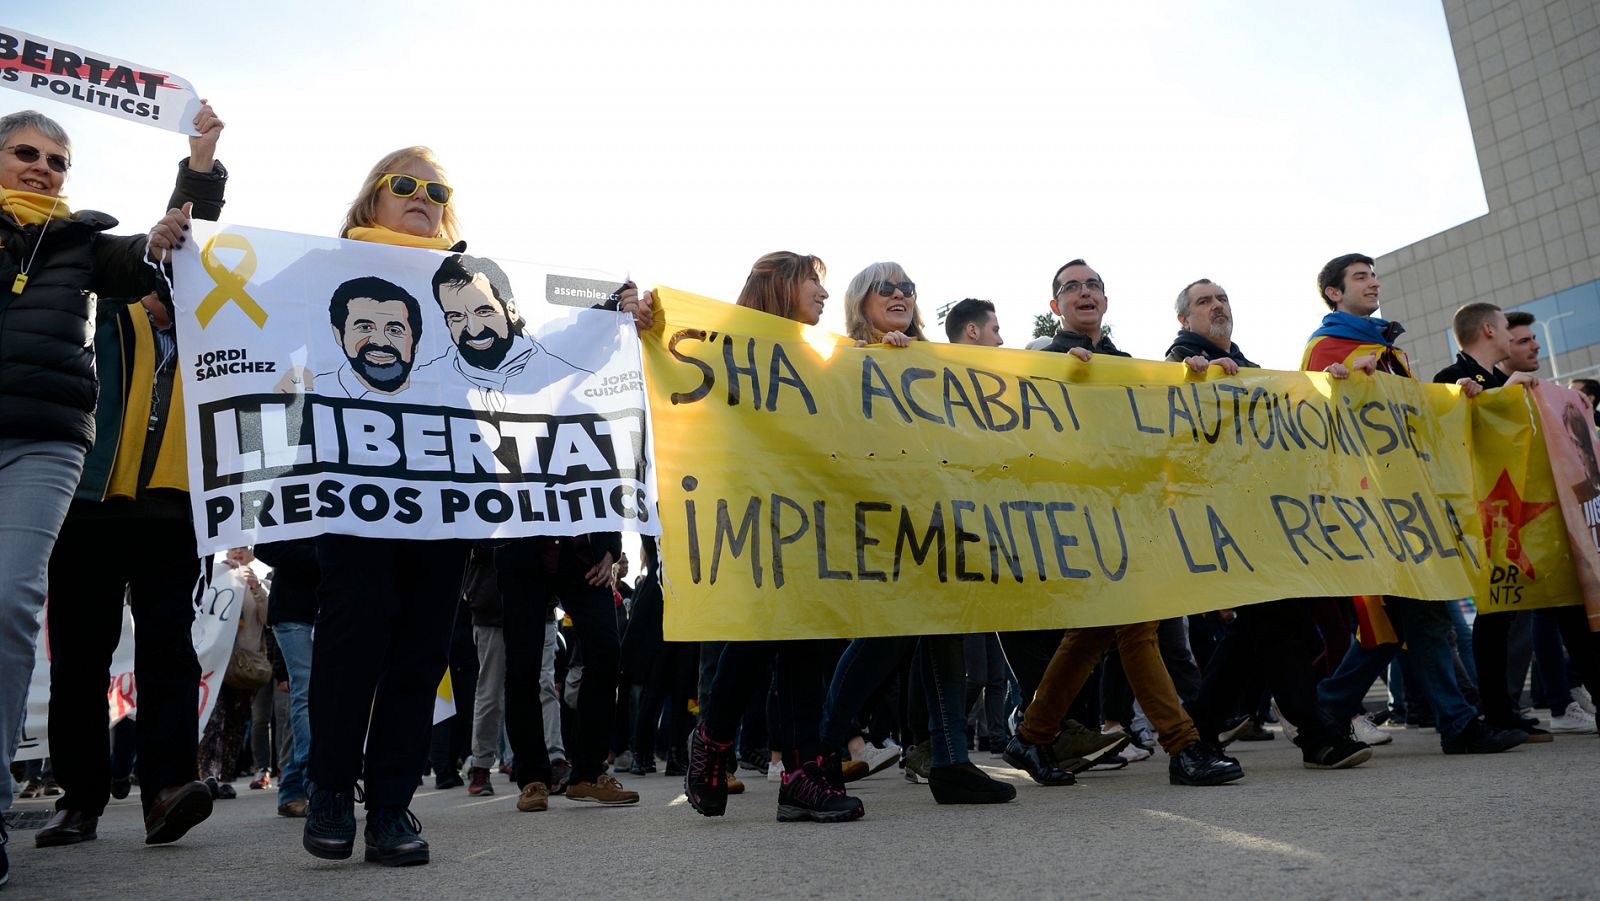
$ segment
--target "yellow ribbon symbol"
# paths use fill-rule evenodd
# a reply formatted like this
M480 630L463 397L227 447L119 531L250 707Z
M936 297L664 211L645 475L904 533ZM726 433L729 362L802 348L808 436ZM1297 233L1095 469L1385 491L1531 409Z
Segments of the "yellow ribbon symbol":
M210 320L229 302L235 303L260 328L264 327L268 314L245 290L245 285L256 269L257 259L254 249L242 234L223 232L213 236L202 249L201 260L205 272L212 277L217 285L202 300L196 311L196 316L202 327L208 326ZM244 255L237 268L231 269L216 256L213 249L217 247L243 251Z

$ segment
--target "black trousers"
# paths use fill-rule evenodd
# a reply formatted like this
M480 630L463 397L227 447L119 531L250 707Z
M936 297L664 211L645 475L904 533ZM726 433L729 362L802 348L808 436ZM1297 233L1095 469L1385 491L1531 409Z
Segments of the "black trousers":
M49 561L50 596L48 609L51 691L47 724L55 778L65 792L55 806L99 816L108 802L111 773L107 691L111 659L121 637L124 596L130 602L138 637L134 652L137 689L137 771L146 813L159 790L196 780L201 674L191 637L196 589L201 568L190 519L107 515L92 503L72 505ZM219 672L208 687L212 692L222 688Z
M472 726L474 714L473 704L479 673L477 650L473 637L470 611L460 611L456 618L449 654L449 670L456 713L433 726L428 757L429 767L437 779L457 771L462 763L471 753Z
M739 722L754 697L766 695L770 687L765 675L770 670L774 675L776 691L776 714L770 739L773 748L782 752L786 768L795 769L801 762L821 756L824 751L819 732L828 683L838 659L837 641L819 640L728 642L724 647L713 678L709 697L702 700L704 723L708 737L720 742L731 742L736 738Z
M310 781L323 789L347 792L359 777L363 779L367 810L408 806L427 761L436 691L446 669L469 545L467 541L419 541L329 534L315 539L321 575L309 697L312 736L308 771Z
M578 694L576 740L564 743L573 768L572 782L592 782L604 771L617 700L620 646L613 592L607 587L589 585L585 579L589 566L574 557L566 541L555 573L546 572L541 565L546 555L534 551L536 539L519 539L497 548L495 558L502 601L506 661L505 726L516 763L515 775L520 786L552 779L540 699L539 678L549 611L558 600L573 622L582 656L583 672Z
M1478 676L1477 685L1481 702L1479 706L1487 722L1501 728L1512 727L1520 721L1520 705L1521 685L1518 686L1517 700L1513 700L1509 688L1508 669L1510 631L1517 615L1516 611L1480 613L1473 623L1472 651Z
M1242 702L1252 707L1257 701L1263 675L1283 714L1298 730L1295 743L1304 749L1320 749L1342 733L1345 727L1328 714L1317 701L1318 673L1314 664L1322 649L1311 602L1306 599L1286 599L1238 607L1235 620L1224 629L1205 669L1199 695L1186 707L1202 736L1213 740Z

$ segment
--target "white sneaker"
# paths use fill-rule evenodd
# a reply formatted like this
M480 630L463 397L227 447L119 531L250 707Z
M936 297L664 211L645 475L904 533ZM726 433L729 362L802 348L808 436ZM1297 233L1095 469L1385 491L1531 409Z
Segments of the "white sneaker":
M1376 745L1392 743L1393 736L1379 730L1373 722L1370 715L1364 714L1356 716L1351 719L1351 733L1354 740L1370 745Z
M1591 734L1597 731L1596 720L1595 716L1583 710L1579 703L1575 699L1561 715L1551 717L1549 731L1553 733L1572 734Z
M1596 707L1589 691L1583 686L1574 686L1571 690L1571 694L1576 701L1585 712L1592 716L1596 716Z
M781 761L770 764L766 778L769 783L781 783L784 770L783 763Z
M1149 758L1153 755L1153 751L1134 743L1130 743L1119 752L1118 757L1122 760L1128 763L1140 762Z
M878 747L869 743L865 745L861 754L856 759L866 763L868 767L868 775L874 774L896 764L900 758L900 750L898 746L892 747Z
M1298 730L1282 713L1278 706L1276 699L1273 699L1271 703L1271 710L1279 722L1280 727L1286 739L1291 742L1295 740Z

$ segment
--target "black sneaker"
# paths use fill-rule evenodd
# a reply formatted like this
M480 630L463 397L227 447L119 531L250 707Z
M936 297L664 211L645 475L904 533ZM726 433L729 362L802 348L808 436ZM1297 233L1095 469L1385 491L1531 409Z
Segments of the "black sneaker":
M670 754L662 771L665 777L678 777L686 775L687 771L687 766L681 758L671 755ZM732 772L736 767L729 766L725 768L726 772ZM654 772L655 768L653 766L649 768L649 772Z
M1452 738L1441 742L1442 751L1446 754L1479 754L1500 753L1523 743L1527 740L1527 734L1519 729L1497 729L1487 725L1479 719L1472 719L1462 731Z
M728 791L725 767L730 743L715 742L705 735L703 724L692 730L689 743L689 761L684 777L686 797L693 808L703 816L712 817L725 815Z
M824 823L843 822L859 819L864 815L864 806L859 798L849 796L842 789L835 787L824 771L823 759L805 762L798 772L791 774L786 772L779 793L777 822L793 822L808 820Z
M393 867L429 864L429 847L427 842L420 838L420 821L405 807L384 807L368 813L364 835L365 861Z
M1204 741L1193 741L1172 757L1169 766L1169 783L1175 785L1206 786L1220 785L1240 779L1244 774L1239 763Z
M766 749L758 749L748 752L739 758L739 762L743 767L766 775L770 766L770 751Z
M1019 735L1015 735L1010 740L1002 757L1008 765L1025 772L1038 784L1047 786L1070 785L1075 784L1076 780L1072 773L1066 772L1056 765L1050 746L1029 744Z
M334 860L348 859L352 855L357 826L354 811L355 797L352 792L335 792L314 785L308 803L302 846L310 853L320 858Z
M1343 769L1353 767L1365 762L1373 755L1369 745L1343 736L1335 738L1328 744L1316 749L1303 750L1303 766L1308 769Z
M941 804L981 804L1006 803L1016 798L1016 790L1013 785L992 778L975 765L968 762L949 766L935 767L930 770L929 784L935 801Z

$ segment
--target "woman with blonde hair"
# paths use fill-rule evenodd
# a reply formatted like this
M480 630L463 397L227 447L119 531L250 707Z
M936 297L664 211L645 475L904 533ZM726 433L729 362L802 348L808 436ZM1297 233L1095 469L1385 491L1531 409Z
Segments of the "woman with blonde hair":
M1005 803L1016 796L1012 785L992 779L969 761L967 746L966 676L963 635L887 636L852 640L839 660L830 685L819 735L826 746L841 749L858 731L856 722L869 700L896 671L907 656L912 654L926 698L931 759L928 781L935 801L944 804ZM845 298L847 333L861 345L878 344L906 347L914 340L925 340L915 285L897 262L872 263L850 281Z
M365 834L366 860L392 866L428 863L429 849L409 806L426 762L436 690L445 670L469 544L459 540L428 541L328 533L315 538L320 575L310 683L311 746L307 773L312 786L302 844L309 853L325 859L348 859L354 850L356 783L362 781L367 817ZM399 246L458 251L463 249L447 177L430 150L421 146L401 149L382 158L368 174L341 227L339 237Z
M877 262L866 267L851 280L845 293L846 333L860 345L883 343L904 347L912 340L926 340L922 318L916 302L916 287L899 263L892 262Z

